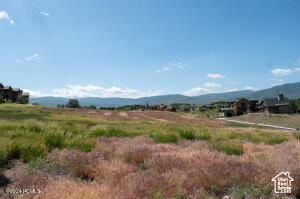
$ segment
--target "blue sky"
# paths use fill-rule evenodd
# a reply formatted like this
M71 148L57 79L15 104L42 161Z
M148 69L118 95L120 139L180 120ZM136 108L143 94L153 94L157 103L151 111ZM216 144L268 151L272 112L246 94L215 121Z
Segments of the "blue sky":
M96 97L136 97L178 93L193 96L207 93L249 89L261 89L284 83L300 81L300 0L230 0L226 1L218 0L80 0L4 0L0 2L0 83L22 88L30 92L31 96Z

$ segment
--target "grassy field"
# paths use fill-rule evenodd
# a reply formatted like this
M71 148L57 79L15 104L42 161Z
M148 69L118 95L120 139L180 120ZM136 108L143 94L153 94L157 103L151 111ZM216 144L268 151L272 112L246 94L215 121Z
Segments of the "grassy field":
M300 134L287 131L263 129L249 127L231 126L224 122L193 115L151 111L139 112L99 111L48 108L39 106L26 105L2 104L0 108L0 165L1 169L0 184L1 188L37 188L41 189L41 194L9 195L0 191L0 198L8 197L21 198L193 198L220 198L226 195L230 198L274 198L271 179L282 171L289 171L294 179L299 179L300 145L299 140ZM300 182L295 180L291 197L299 193ZM5 183L6 178L10 180L9 184Z
M253 114L248 114L236 117L233 118L233 119L241 121L257 123L273 125L285 127L296 128L300 129L300 114L295 114L291 115L285 114L271 114L267 115L262 113L251 113Z

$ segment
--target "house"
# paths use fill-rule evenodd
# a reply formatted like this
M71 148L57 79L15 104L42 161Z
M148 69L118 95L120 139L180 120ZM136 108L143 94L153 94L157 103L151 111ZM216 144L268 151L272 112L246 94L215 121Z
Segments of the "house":
M272 113L278 114L282 114L289 113L290 112L289 108L289 104L290 100L287 98L285 98L283 94L279 94L277 98L266 98L261 101L260 106L261 107L261 111L267 114Z
M4 90L3 95L4 93L3 97L5 102L11 102L12 100L12 91L13 93L12 87L8 86L4 86Z
M228 101L224 106L219 108L221 118L222 117L228 117L237 116L241 115L246 114L249 112L254 112L257 108L257 100L248 100L245 98L241 98L234 101Z
M4 86L1 82L0 84L0 103L7 102L18 103L25 104L29 103L29 93L23 93L23 91L19 88L13 88L10 86Z
M22 93L23 91L19 88L13 88L12 91L12 102L16 103L18 100L21 95L22 97Z
M292 186L291 182L295 180L291 177L289 172L281 172L272 179L272 180L274 183L274 192L277 193L291 193L292 189L291 191Z
M22 99L20 103L23 104L28 104L29 102L29 93L28 92L24 92L23 94L22 92Z

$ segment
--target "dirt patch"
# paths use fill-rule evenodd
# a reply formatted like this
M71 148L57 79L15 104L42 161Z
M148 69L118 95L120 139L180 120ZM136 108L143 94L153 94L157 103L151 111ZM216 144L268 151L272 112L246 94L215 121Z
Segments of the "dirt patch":
M223 127L227 125L226 121L221 121L216 120L206 117L195 114L191 114L185 113L187 114L178 113L163 111L154 111L150 110L142 111L110 111L98 110L92 111L85 109L80 109L58 108L49 108L51 107L45 109L46 112L64 114L69 114L86 115L93 118L98 118L110 120L114 120L137 121L149 121L169 123L178 124L182 124L201 125L201 124L214 127Z

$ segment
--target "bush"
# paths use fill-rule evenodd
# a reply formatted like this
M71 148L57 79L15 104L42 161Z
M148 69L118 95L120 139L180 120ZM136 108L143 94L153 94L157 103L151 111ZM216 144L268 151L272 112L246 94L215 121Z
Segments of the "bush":
M31 160L33 160L39 157L41 157L43 156L45 152L45 148L44 146L39 144L34 144L36 145L31 145L25 146L23 147L20 155L22 160L24 161L22 162L27 162Z
M12 144L9 149L8 153L9 159L19 159L21 155L22 149L22 147L20 143L16 142Z
M135 136L140 135L140 133L132 132L127 132L126 130L113 128L111 129L106 130L104 129L97 129L93 131L92 130L91 137L97 137L101 136L110 137L131 137Z
M267 141L266 143L270 145L279 144L283 143L284 142L289 140L289 138L285 136L272 136L274 137L270 137Z
M228 155L242 155L243 153L243 145L239 142L223 141L225 142L215 142L210 144L210 149L219 151L220 152L224 152Z
M173 132L161 132L157 133L151 134L151 136L154 142L165 143L177 143L178 141L178 134Z
M183 138L191 140L195 140L196 136L195 134L196 134L195 130L193 129L179 129L178 131L180 136Z
M57 148L61 149L63 147L64 139L63 135L56 133L52 133L48 134L45 138L45 144L49 151L54 150L52 149Z
M93 147L94 149L96 144L94 140L88 140L74 139L76 140L71 140L66 146L66 148L71 149L75 149L80 150L84 152L88 152L92 151Z
M7 153L6 148L1 147L0 150L0 168L2 168L6 163L7 165L8 160L8 156Z
M100 128L93 130L91 133L90 137L94 137L105 136L106 134L106 130L104 129L98 129Z
M210 140L212 137L208 129L209 128L202 128L198 130L196 136L194 137L198 140Z
M300 132L296 132L293 134L296 139L300 140Z

